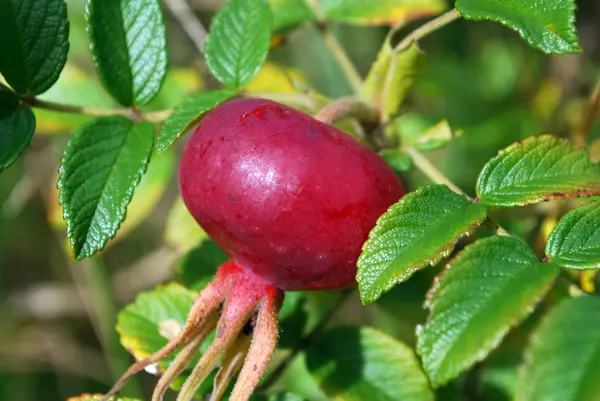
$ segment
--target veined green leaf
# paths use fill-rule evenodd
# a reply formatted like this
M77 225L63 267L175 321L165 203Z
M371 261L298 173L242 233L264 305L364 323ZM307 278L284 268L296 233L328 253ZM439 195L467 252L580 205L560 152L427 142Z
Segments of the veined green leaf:
M442 274L436 279L425 303L431 313L425 325L418 329L417 353L421 356L424 368L432 384L437 387L455 378L474 364L484 358L500 343L510 328L524 319L548 290L560 271L556 265L539 262L532 250L522 242L511 237L494 236L482 239L470 245L453 260Z
M168 59L165 25L159 0L89 0L87 12L88 29L92 46L92 52L97 72L106 90L123 106L143 105L151 101L159 91L166 74Z
M567 213L558 223L550 234L546 248L546 255L553 261L559 265L575 269L585 269L600 268L600 202L594 202L594 203L580 207Z
M172 115L167 119L160 132L157 142L157 151L162 152L169 148L176 140L198 122L205 113L235 95L235 92L226 90L214 90L216 91L203 92L193 95L184 100L174 111Z
M22 94L29 92L35 94L43 93L57 80L61 71L65 64L69 47L68 37L69 33L69 25L65 0L0 0L0 36L2 43L0 50L0 72L15 91Z
M35 130L36 121L34 115L31 110L20 106L19 98L11 91L0 87L0 172L7 168L15 162L29 144Z
M337 327L322 333L313 345L307 349L307 365L313 376L330 399L342 401L374 400L433 401L434 396L412 350L406 345L383 333L371 328L363 327Z
M560 54L571 53L580 51L575 25L575 0L537 0L533 1L517 0L457 0L455 6L465 18L475 20L489 20L499 22L518 32L531 46L549 54Z
M94 254L103 248L108 240L114 236L125 218L127 206L131 200L135 188L146 169L153 146L153 126L146 122L135 124L125 117L114 116L96 119L76 132L65 149L60 169L60 176L58 184L60 191L60 201L64 209L64 217L67 222L67 231L75 259L81 259Z
M359 25L391 25L399 21L410 21L421 18L438 14L447 8L447 3L442 0L380 0L376 1L368 0L320 0L318 4L328 19Z
M563 301L545 317L537 330L533 335L528 348L525 353L525 362L520 371L516 401L597 401L600 394L600 327L600 296L583 296Z
M205 48L207 65L214 76L226 86L232 89L237 89L246 85L256 74L265 60L269 49L271 26L271 14L267 0L228 0L214 18L206 42Z
M501 151L499 155L486 164L479 176L477 182L477 193L482 203L493 206L509 206L533 204L552 199L570 198L600 194L600 166L591 163L589 155L586 150L577 148L567 141L548 135L532 137L512 145Z
M373 302L399 282L405 281L414 273L428 264L432 265L451 253L457 240L477 227L486 218L487 210L483 205L470 203L466 197L456 194L444 185L430 185L406 195L378 219L376 227L371 231L358 260L357 278L361 299L365 303Z

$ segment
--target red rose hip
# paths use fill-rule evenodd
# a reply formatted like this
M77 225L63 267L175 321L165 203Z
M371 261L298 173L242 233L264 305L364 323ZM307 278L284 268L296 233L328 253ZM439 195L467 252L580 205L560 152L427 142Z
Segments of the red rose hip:
M277 343L277 313L283 299L283 291L342 288L355 284L356 264L362 246L378 217L403 195L402 186L393 172L378 155L346 134L297 110L272 101L260 99L234 99L220 105L206 115L191 135L181 158L179 176L181 194L189 211L214 241L230 256L231 260L220 267L214 279L199 295L180 334L161 350L132 366L109 393L114 393L129 377L173 352L178 346L183 346L174 361L159 379L152 401L160 401L171 383L187 366L207 335L216 328L215 340L203 355L179 393L178 400L187 401L193 397L198 387L224 357L211 399L220 399L236 372L241 371L229 400L247 400L267 367Z

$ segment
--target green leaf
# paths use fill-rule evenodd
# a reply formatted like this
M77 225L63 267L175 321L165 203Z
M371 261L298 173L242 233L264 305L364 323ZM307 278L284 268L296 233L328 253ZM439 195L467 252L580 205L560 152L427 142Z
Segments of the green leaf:
M120 336L120 343L138 360L143 359L161 348L168 343L172 333L177 333L177 326L180 330L185 324L190 309L197 295L194 291L189 290L178 284L171 283L166 285L157 287L155 290L142 292L137 296L134 303L128 305L119 313L116 329ZM167 361L172 360L171 356ZM163 363L167 367L167 362Z
M561 54L577 52L581 51L578 41L575 25L575 0L538 0L534 1L514 0L457 0L455 5L465 19L478 20L487 20L496 21L514 30L533 47L549 54Z
M389 35L384 42L380 50L376 60L373 64L363 84L362 93L363 98L368 102L375 105L380 110L382 121L388 121L393 115L397 113L409 89L424 67L424 55L414 42L406 49L398 52L393 49L390 43L390 39Z
M71 397L66 401L101 401L104 395L102 394L83 394L83 395L75 397ZM125 397L120 397L114 396L108 398L108 401L142 401L137 399Z
M235 95L235 92L226 90L216 90L208 92L201 92L187 98L176 108L171 116L166 121L160 131L157 141L157 151L162 152L169 148L176 140L198 122L205 113Z
M171 283L163 286L159 286L154 290L140 293L132 304L127 305L118 315L116 330L119 334L121 344L138 360L142 359L159 350L182 329L185 323L190 309L196 297L197 293L175 283ZM199 353L171 387L175 390L179 389L183 381L187 377L200 357ZM172 353L158 364L159 371L164 371L176 356ZM206 380L198 391L200 395L212 386L212 380ZM210 336L201 347L201 351L206 349L207 345L212 340Z
M471 204L466 197L456 194L444 185L433 185L424 187L406 195L378 219L376 226L370 233L358 261L357 279L362 303L373 302L397 283L405 281L414 273L428 264L433 265L446 256L450 254L457 240L477 227L486 218L487 210L485 206L477 204Z
M271 25L271 15L267 0L228 0L214 18L206 41L205 50L206 62L213 75L226 86L232 89L237 89L246 85L256 74L265 60L269 49Z
M275 33L281 33L289 31L295 28L302 23L315 20L316 16L311 7L307 4L305 0L269 0L269 4L272 12L272 31Z
M379 0L375 2L371 0L320 0L318 3L327 18L336 21L340 21L358 25L391 25L399 21L409 21L438 14L448 7L445 0Z
M145 121L135 125L125 117L114 116L96 119L76 132L65 149L60 169L60 176L58 184L60 191L59 199L64 209L63 215L67 223L67 233L70 240L74 257L79 260L92 255L102 249L110 238L114 237L126 215L127 206L131 200L135 188L146 169L153 146L153 126Z
M212 241L207 239L198 246L187 253L177 264L175 268L176 274L184 285L188 288L198 291L202 289L213 279L218 267L230 258Z
M554 228L549 236L546 248L546 254L551 260L559 265L575 269L593 269L600 268L600 202L594 202L594 203L580 207L567 213L558 223Z
M400 173L409 171L412 167L412 158L401 150L382 150L379 154L395 172Z
M204 231L191 215L187 209L181 197L178 197L168 215L164 235L164 240L166 244L176 248L183 254L200 244L204 240L208 238L207 234Z
M89 0L87 11L87 20L93 58L97 72L106 90L123 106L144 105L151 101L159 91L166 75L168 60L165 24L159 0Z
M591 163L587 150L578 149L566 140L547 135L536 137L531 137L511 145L500 152L498 156L487 163L480 174L477 181L477 192L481 203L494 206L509 206L533 204L552 199L570 198L596 195L600 194L600 166Z
M421 356L424 369L434 387L438 387L457 377L496 348L512 327L518 324L531 312L538 301L544 296L559 273L559 268L555 265L539 262L532 250L519 240L509 237L494 236L482 239L466 247L449 265L435 281L426 301L426 306L431 312L426 324L418 329L417 353Z
M369 327L337 327L322 333L311 347L307 349L307 365L313 376L330 399L341 401L370 400L391 401L395 400L410 401L432 401L434 396L412 350L406 345L383 333Z
M29 144L35 130L36 122L33 112L28 108L20 107L20 103L18 97L12 92L6 89L0 88L0 173L15 162Z
M69 25L65 0L0 0L0 37L2 41L2 47L0 51L0 72L16 92L23 94L28 92L39 94L50 88L57 79L66 61L69 45L68 39L69 31Z
M525 362L520 372L516 399L522 401L597 401L600 393L600 336L600 297L590 296L581 297L565 300L547 315L531 338L529 346L525 353Z
M445 146L458 136L462 134L462 132L453 132L446 119L444 119L415 136L403 135L403 133L399 132L403 146L409 147L413 147L419 150L432 151L441 148Z

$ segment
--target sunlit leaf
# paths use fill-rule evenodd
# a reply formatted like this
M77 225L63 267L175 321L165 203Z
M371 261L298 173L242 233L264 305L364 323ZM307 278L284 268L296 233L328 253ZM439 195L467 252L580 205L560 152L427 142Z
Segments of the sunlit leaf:
M400 150L383 150L379 154L395 172L400 173L408 171L412 168L412 160L410 156Z
M0 37L2 41L2 47L0 51L0 72L15 91L23 94L27 92L39 94L47 90L58 78L65 63L69 47L68 37L69 33L69 25L65 0L1 0L0 5Z
M245 86L256 74L266 58L270 43L271 15L267 0L229 0L222 7L212 21L212 23L205 47L207 65L214 76L227 87L235 89Z
M119 314L116 329L120 336L121 344L138 360L142 359L157 351L167 344L183 327L190 309L196 297L197 293L175 283L171 283L166 285L157 287L155 290L142 292L136 298L134 302L126 306ZM200 357L198 353L189 366L172 386L173 389L179 389L182 383ZM172 361L175 355L171 354L158 364L159 371L164 371ZM206 380L196 394L203 395L212 385L212 380ZM211 339L210 336L200 349L205 350Z
M521 367L516 400L521 401L597 401L600 394L600 317L600 296L582 296L563 301L543 319L542 323L532 337L528 348L525 353L525 364Z
M565 140L548 135L532 137L512 145L501 151L499 155L486 164L479 176L477 183L477 193L481 202L488 205L499 206L510 206L531 204L551 199L570 198L600 194L600 166L591 163L587 150L577 148Z
M550 259L559 265L575 269L585 269L600 268L600 202L594 202L594 203L580 207L567 213L558 223L549 236L546 248L546 253Z
M146 122L135 124L123 116L99 118L84 126L75 133L65 149L61 165L58 185L60 189L60 201L64 209L64 216L68 226L67 234L70 240L74 258L81 259L94 254L103 248L108 240L114 237L126 215L127 206L131 200L134 190L146 169L153 146L153 126Z
M163 152L169 148L178 138L190 129L193 125L197 124L204 114L221 103L235 95L235 92L226 90L214 90L216 91L201 92L186 98L180 105L176 107L172 114L168 117L160 131L157 141L157 148L158 152Z
M399 21L410 21L421 18L438 14L448 7L444 0L379 0L375 2L368 0L320 0L318 3L327 18L332 20L345 22L358 25L391 25Z
M357 278L361 299L365 303L373 302L399 282L405 281L413 274L427 265L436 263L452 251L457 240L477 227L486 218L487 210L483 205L470 203L466 197L456 194L444 185L430 185L406 195L379 218L376 226L370 233L358 262Z
M433 401L434 396L412 350L406 345L383 333L371 328L363 327L337 327L320 334L314 344L307 349L307 364L312 374L329 398L341 401L374 400Z
M499 22L518 32L531 46L549 54L561 54L577 52L581 50L578 44L578 39L575 26L575 0L538 0L534 1L514 0L456 0L456 7L465 18L475 20L489 20Z
M159 91L166 74L168 59L166 36L166 29L159 0L90 0L87 9L88 30L90 37L92 53L97 72L106 90L123 106L144 105L153 99Z
M424 369L433 385L438 387L455 378L474 364L487 356L500 343L510 328L523 320L547 291L559 273L559 268L555 265L539 262L532 250L519 240L509 237L494 236L482 239L469 246L457 256L434 282L426 303L431 313L425 325L418 330L417 351L422 359Z

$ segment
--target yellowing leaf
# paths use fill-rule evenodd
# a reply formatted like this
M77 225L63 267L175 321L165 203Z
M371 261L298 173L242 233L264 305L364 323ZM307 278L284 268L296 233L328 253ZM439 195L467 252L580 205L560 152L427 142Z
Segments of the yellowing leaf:
M169 245L173 246L183 253L185 253L200 244L208 236L191 215L187 209L181 197L178 197L175 202L168 216L164 236L164 241Z
M384 43L363 85L362 94L363 98L368 102L375 105L381 111L381 118L383 122L387 122L399 109L408 91L412 85L415 79L420 73L423 67L424 61L424 55L415 43L411 44L408 48L399 52L395 52L390 43L388 38Z

